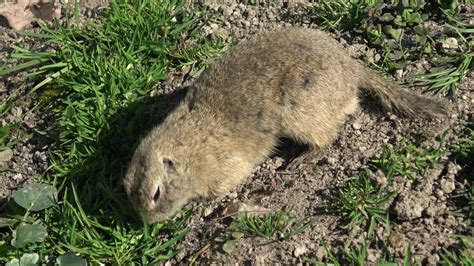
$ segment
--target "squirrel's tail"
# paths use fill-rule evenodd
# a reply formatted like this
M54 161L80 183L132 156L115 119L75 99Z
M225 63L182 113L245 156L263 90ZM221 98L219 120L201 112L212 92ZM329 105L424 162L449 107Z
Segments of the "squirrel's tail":
M419 116L424 117L443 117L447 115L447 108L444 102L423 96L399 87L393 83L385 79L372 71L368 69L364 70L365 75L360 81L359 86L372 94L381 101L383 107L388 111L395 112L408 117L415 117Z

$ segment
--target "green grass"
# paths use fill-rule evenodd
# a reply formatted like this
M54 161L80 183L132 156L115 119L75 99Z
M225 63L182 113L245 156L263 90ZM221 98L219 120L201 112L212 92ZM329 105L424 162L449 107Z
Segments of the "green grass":
M396 146L392 148L386 145L382 148L382 152L372 158L364 173L359 176L349 179L340 190L336 201L330 212L342 215L344 224L342 228L348 230L349 237L341 251L340 258L328 253L329 262L338 265L343 262L355 265L364 265L367 259L369 247L380 251L383 259L379 261L377 265L393 265L390 261L394 261L392 250L388 242L378 238L375 233L376 228L380 226L384 227L386 233L391 231L391 227L394 222L390 219L392 203L398 193L390 188L395 176L400 176L415 181L422 176L427 169L440 162L440 158L448 152L442 137L439 146L435 148L419 146L407 140L403 140ZM365 241L362 245L355 245L353 241L359 234L363 234ZM404 263L410 263L410 258L405 258ZM363 230L351 231L357 227ZM321 262L311 261L316 264ZM379 181L375 176L379 176Z
M365 221L376 221L380 223L385 223L388 212L387 206L393 199L396 193L387 191L368 176L371 174L368 172L360 176L349 179L339 193L339 197L333 211L344 214L346 217L347 222L345 223L344 228L351 228Z
M461 265L471 266L474 265L474 259L472 253L474 246L474 238L471 236L460 236L461 240L461 244L457 247L451 250L444 250L440 254L441 259L439 264L448 266Z
M22 33L38 39L38 47L27 50L18 46L12 46L12 57L22 59L22 63L12 68L0 68L0 76L22 70L28 70L27 76L36 78L40 81L30 92L42 92L42 112L51 112L53 123L41 133L56 141L57 147L52 155L53 160L47 173L38 179L44 182L53 184L59 191L59 205L34 214L35 218L48 228L48 236L44 242L31 244L18 249L6 244L0 250L0 263L4 263L25 253L37 252L43 263L46 256L63 254L71 251L85 258L91 263L132 264L154 263L171 258L176 252L174 244L185 236L188 230L185 225L188 215L176 221L157 224L145 230L130 205L122 188L121 179L139 137L162 117L167 98L162 96L151 99L147 97L155 84L163 80L170 69L190 65L199 70L224 49L222 43L211 43L199 35L200 28L207 15L199 10L186 11L182 1L136 0L117 0L111 2L102 21L79 22L75 20L49 29L42 24L42 33ZM1 230L0 234L7 243L12 239L12 232ZM11 202L9 213L14 214L19 212ZM41 46L49 49L39 50Z
M453 145L452 150L456 157L457 157L458 163L465 165L463 171L461 174L461 178L465 178L468 182L467 188L465 190L457 199L461 207L452 214L462 217L466 220L467 225L471 227L467 229L467 232L463 232L464 235L456 235L460 239L460 243L448 249L444 249L440 254L440 265L474 265L474 260L472 255L472 251L474 247L474 239L470 230L472 227L474 219L474 185L473 181L474 165L474 124L470 122L455 145Z
M472 165L473 164L474 152L474 123L472 122L468 124L466 128L457 143L454 145L453 149L455 153L459 158L462 162L468 165Z
M349 31L353 34L358 33L367 40L369 46L379 49L381 58L374 66L386 73L392 74L397 70L404 68L413 61L423 56L431 57L435 65L429 73L409 78L411 82L428 87L428 90L437 94L457 96L456 88L460 81L467 76L473 66L472 59L472 36L473 30L466 20L459 17L460 5L458 0L395 1L387 5L383 5L384 1L376 0L333 0L329 1L317 1L308 14L313 22L323 28L336 30L342 32ZM427 20L435 18L446 23L445 37L454 36L460 41L460 49L453 51L446 55L438 49L438 43L434 39L439 39L439 36L434 36L424 24Z
M276 232L283 232L294 218L284 212L274 212L276 213L271 213L263 217L244 215L239 215L231 226L233 230L252 235L263 237L269 237L273 236Z
M425 170L430 166L438 163L442 155L446 152L443 146L443 138L438 147L422 147L416 146L405 140L401 141L395 148L390 148L388 145L383 147L381 155L376 157L371 160L371 164L376 168L381 170L389 181L393 180L394 175L401 175L406 177L411 180L416 180L418 176L422 176Z
M330 249L325 242L323 245L326 251L327 255L327 259L324 261L319 261L315 259L307 257L305 261L312 265L322 266L325 265L356 265L363 266L368 264L367 260L369 253L369 247L371 244L365 239L362 244L356 247L346 245L342 250L340 260ZM380 258L375 262L371 262L372 265L383 266L393 266L402 265L404 266L417 265L412 263L412 255L409 249L407 248L401 261L397 261L392 258ZM388 257L391 257L390 254L384 254Z
M430 71L431 73L415 77L414 81L419 84L429 86L429 90L434 92L437 94L450 94L456 97L457 95L456 90L460 80L467 76L472 70L474 66L473 60L474 54L472 51L474 45L473 40L472 33L474 33L474 27L468 24L468 22L458 18L448 10L443 12L449 21L446 25L450 32L448 32L459 40L460 40L459 48L440 58L434 61L435 67Z
M287 239L296 234L300 233L310 225L313 221L311 220L303 222L295 222L295 217L291 216L285 211L279 211L268 214L263 217L245 215L239 215L233 222L230 227L232 231L235 231L243 233L248 236L272 237L279 233L279 239Z
M371 224L372 220L383 224L387 221L388 207L396 195L396 192L390 191L386 188L393 180L396 175L402 176L408 179L416 181L417 178L423 175L425 170L438 163L440 159L446 152L442 139L438 148L417 146L406 140L402 140L396 147L392 148L386 145L383 146L381 154L372 158L368 168L366 168L364 173L357 177L350 178L340 190L338 199L332 211L344 214L346 218L345 228L351 228L364 222ZM376 181L374 175L382 175L386 180L386 184L381 184Z
M298 220L293 216L289 214L289 210L270 212L263 215L258 215L240 214L236 216L229 226L225 234L215 239L215 241L222 244L222 249L228 253L232 253L241 238L246 237L258 237L277 240L286 240L293 236L301 233L315 222L315 218Z
M14 145L18 143L18 138L14 137L14 132L21 126L18 124L14 124L10 125L0 126L0 151L5 151L3 150L11 149Z
M366 14L365 8L374 6L379 1L375 0L332 0L330 1L317 1L314 8L311 13L317 19L316 22L323 27L327 29L344 30L351 30L357 27Z
M364 231L365 241L363 245L354 245L352 239L357 235L351 234L341 251L338 258L327 249L328 254L326 257L329 262L335 265L339 265L343 262L355 265L365 265L368 247L374 248L380 251L386 261L393 261L390 246L382 240L374 241L377 237L373 234L377 224L384 226L389 232L392 222L390 218L390 206L396 193L387 189L396 176L401 176L415 181L424 174L427 169L440 162L441 158L449 153L456 157L459 163L465 164L465 174L470 183L463 195L463 201L467 204L456 214L465 218L467 223L471 224L474 218L474 190L471 177L472 169L474 131L470 123L457 141L446 148L443 135L438 147L422 147L405 140L392 148L384 146L380 155L374 156L365 173L358 177L348 180L340 192L335 206L332 211L342 214L345 222L344 228L351 230L356 226L365 225ZM465 236L460 236L461 244L448 250L444 250L440 253L441 265L473 265L474 261L468 251L472 249L472 238ZM377 171L386 178L386 184L380 184L375 181L374 174ZM403 264L410 265L410 258L406 255ZM312 259L307 260L316 265L323 263ZM395 265L388 262L380 262L376 265Z

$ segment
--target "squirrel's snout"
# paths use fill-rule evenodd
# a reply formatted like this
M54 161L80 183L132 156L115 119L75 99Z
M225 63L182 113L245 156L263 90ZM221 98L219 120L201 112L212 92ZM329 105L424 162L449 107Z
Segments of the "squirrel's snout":
M154 187L147 188L147 195L145 205L147 210L151 210L155 209L159 202L161 194L160 187L158 186Z
M156 205L160 197L160 189L161 188L157 187L153 195L153 196L152 200L155 205Z

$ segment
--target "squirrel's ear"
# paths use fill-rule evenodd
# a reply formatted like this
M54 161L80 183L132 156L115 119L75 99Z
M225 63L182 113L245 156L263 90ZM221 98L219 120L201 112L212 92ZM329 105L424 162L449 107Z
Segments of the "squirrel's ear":
M163 158L162 162L163 162L164 167L165 171L170 172L176 172L176 167L174 162L169 158Z

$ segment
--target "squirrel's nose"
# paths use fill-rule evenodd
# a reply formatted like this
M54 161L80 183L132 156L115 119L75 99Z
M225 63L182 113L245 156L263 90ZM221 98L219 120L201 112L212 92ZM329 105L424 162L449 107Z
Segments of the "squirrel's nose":
M156 190L153 195L153 203L156 204L157 204L158 201L160 197L160 188L158 187L157 186Z

